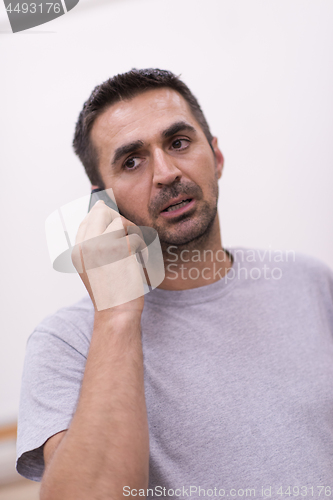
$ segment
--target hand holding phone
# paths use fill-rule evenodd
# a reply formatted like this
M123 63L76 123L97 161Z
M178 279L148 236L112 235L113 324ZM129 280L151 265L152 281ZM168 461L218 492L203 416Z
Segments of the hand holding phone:
M136 257L137 252L141 252L143 259L148 259L148 250L139 228L116 211L105 204L104 200L99 200L91 208L88 214L82 222L77 233L76 242L72 252L72 261L88 291L97 311L112 308L119 310L133 311L141 313L143 308L145 291L144 286L146 279L143 267Z
M151 227L143 226L139 227L127 219L119 212L112 189L97 189L92 191L90 198L86 196L77 199L62 206L50 214L45 223L46 236L50 257L53 267L57 271L65 273L78 272L86 287L94 303L96 310L101 310L119 306L131 302L127 308L135 309L133 301L137 300L136 305L143 304L143 295L151 291L162 283L165 277L163 255L157 231Z

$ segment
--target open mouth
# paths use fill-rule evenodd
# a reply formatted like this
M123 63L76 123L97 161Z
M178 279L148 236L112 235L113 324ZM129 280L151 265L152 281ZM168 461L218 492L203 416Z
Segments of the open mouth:
M191 202L193 200L191 199L186 199L182 201L173 205L170 205L169 207L162 211L162 213L165 212L171 212L179 209L185 206Z

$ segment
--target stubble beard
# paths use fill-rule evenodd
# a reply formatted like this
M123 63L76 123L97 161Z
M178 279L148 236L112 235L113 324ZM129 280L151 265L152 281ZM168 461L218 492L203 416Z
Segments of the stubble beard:
M211 201L201 201L199 214L196 213L191 216L186 214L175 223L175 226L179 225L179 228L169 229L165 229L156 224L153 226L158 233L163 253L165 253L170 246L177 246L177 252L185 249L192 250L196 249L200 250L205 248L212 235L214 228L217 215L218 187L217 179L210 185L211 197Z
M163 252L165 252L169 246L177 246L178 250L189 249L189 250L202 248L210 237L217 214L217 206L211 207L208 202L204 202L200 215L194 223L189 216L187 218L189 222L190 228L179 228L179 231L165 230L160 230L159 228L155 227L158 233ZM183 221L182 226L186 225L186 220L184 217Z
M196 210L199 212L191 215L184 214L177 219L177 222L173 223L175 227L170 229L163 227L163 225L153 221L149 226L156 230L158 234L163 254L167 252L168 247L173 246L177 247L176 252L186 249L191 250L196 249L200 250L205 248L208 241L211 238L217 216L217 204L219 191L218 184L218 178L215 176L210 185L210 201L202 200L202 191L200 187L196 186L189 189L189 193L197 195L194 197L201 206ZM145 226L146 224L138 215L127 217L126 213L122 214L138 226ZM182 191L186 194L186 187ZM179 193L175 193L174 198Z

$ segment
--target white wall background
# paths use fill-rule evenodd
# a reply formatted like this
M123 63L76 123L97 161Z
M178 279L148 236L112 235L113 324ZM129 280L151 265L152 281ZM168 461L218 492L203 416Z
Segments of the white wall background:
M293 249L317 256L333 267L332 195L333 181L333 2L329 0L108 0L81 0L78 6L66 15L48 24L17 34L11 34L2 1L0 9L1 125L1 282L0 423L16 418L26 339L37 323L47 314L80 298L85 293L77 275L57 274L50 266L44 234L44 221L49 214L63 204L88 193L89 185L82 168L71 149L73 131L78 113L93 87L110 76L134 67L158 67L172 70L183 78L197 96L225 155L225 170L220 185L220 213L224 246L237 245Z

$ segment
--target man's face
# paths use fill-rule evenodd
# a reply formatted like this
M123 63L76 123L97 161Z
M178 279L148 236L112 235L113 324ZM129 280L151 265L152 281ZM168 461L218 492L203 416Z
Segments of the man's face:
M193 116L187 103L182 96L170 88L149 90L129 100L119 102L106 109L96 120L92 128L91 137L98 153L100 173L105 184L105 188L112 188L120 211L125 217L137 225L154 227L157 231L162 244L187 245L199 240L213 227L217 217L218 179L221 175L223 164L223 157L217 146L217 140L213 140L214 154L200 126ZM184 201L186 202L171 210L169 206Z

